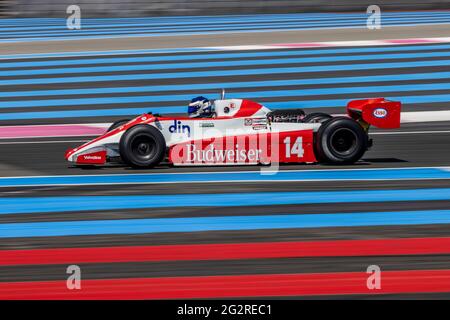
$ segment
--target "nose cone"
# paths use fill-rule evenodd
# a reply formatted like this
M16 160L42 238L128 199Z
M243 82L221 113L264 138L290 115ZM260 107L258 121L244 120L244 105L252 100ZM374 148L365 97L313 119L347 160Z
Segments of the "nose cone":
M77 150L75 149L68 149L65 153L65 159L68 161L72 161L69 159L72 154Z

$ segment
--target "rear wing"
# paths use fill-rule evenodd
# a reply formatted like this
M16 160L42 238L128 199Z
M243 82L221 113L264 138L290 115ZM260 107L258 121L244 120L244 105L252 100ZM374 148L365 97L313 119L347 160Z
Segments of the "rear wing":
M387 100L383 98L371 98L373 99L355 100L350 101L347 105L347 112L349 116L357 121L366 128L372 125L379 128L390 129L399 128L400 124L401 102Z

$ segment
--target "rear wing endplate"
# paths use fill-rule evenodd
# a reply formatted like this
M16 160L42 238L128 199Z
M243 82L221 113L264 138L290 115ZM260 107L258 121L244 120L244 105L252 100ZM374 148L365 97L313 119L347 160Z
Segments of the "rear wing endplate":
M347 112L350 117L361 123L364 127L368 127L369 124L379 128L390 129L399 128L400 126L401 102L387 100L384 98L371 98L373 99L355 100L350 101L347 105Z

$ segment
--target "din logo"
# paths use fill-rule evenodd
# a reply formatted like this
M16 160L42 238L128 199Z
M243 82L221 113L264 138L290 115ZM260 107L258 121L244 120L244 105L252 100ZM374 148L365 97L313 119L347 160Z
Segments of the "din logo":
M186 134L189 138L191 134L191 129L189 125L183 125L181 120L174 120L172 125L169 128L169 132L171 133Z

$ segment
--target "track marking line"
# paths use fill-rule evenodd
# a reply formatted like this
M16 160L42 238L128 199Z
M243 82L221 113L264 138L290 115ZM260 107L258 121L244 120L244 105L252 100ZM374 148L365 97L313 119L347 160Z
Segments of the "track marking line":
M0 142L0 145L6 145L25 144L42 144L65 143L84 143L90 140L63 140L57 141L59 140L54 140L52 141L26 141L8 142Z
M339 203L368 203L423 201L450 201L450 188L423 188L418 189L321 191L232 193L182 194L142 195L90 196L7 197L0 198L0 215L56 213L73 212L92 212L114 210L126 210L143 209L154 210L163 208L216 207L240 207L244 208L250 206L324 204ZM399 224L417 221L443 221L450 222L450 210L430 210L426 211L383 212L340 214L288 215L256 216L245 216L198 218L171 218L127 220L83 221L72 222L85 226L93 226L97 223L105 226L102 231L88 228L92 232L106 232L108 225L119 228L126 224L138 226L140 222L148 225L148 232L166 232L170 230L207 231L209 227L213 228L232 228L228 230L239 230L247 227L251 229L268 228L291 226L304 227L318 222L318 226L349 225L361 223L371 225L391 223ZM22 232L20 226L26 227L27 223L11 225L5 224L0 225L0 238L8 233L8 226L17 232ZM49 225L72 226L72 223L53 223ZM395 219L405 215L405 221ZM47 223L36 223L36 227ZM173 224L172 229L168 228L169 224ZM337 217L340 217L346 221L340 221Z
M149 49L127 50L93 51L68 52L52 53L18 54L4 55L0 56L0 60L22 59L57 57L76 57L82 54L86 56L119 55L123 55L153 53L170 53L216 51L228 51L268 50L292 48L330 47L375 46L400 46L418 44L447 43L450 42L450 37L431 37L427 38L403 39L388 39L361 41L336 41L314 42L292 43L267 44L263 45L241 45L198 47Z
M227 243L178 245L97 247L87 248L64 248L17 250L1 250L0 261L0 266L25 265L36 265L69 264L75 261L79 264L90 263L144 262L211 260L262 259L304 257L324 257L408 255L450 254L450 237L440 237L438 238L373 239L365 240L335 240L313 241L264 242L248 243Z
M429 131L423 130L425 131L407 131L387 132L389 131L383 132L371 132L370 135L387 135L408 134L421 134L444 133L450 133L450 130L433 130ZM50 140L48 141L15 141L17 142L12 141L2 142L0 140L0 145L5 144L36 144L57 143L61 143L82 142L86 142L90 140ZM27 137L5 138L0 138L1 139L26 139L32 137ZM48 138L50 137L44 136L37 136L31 138ZM87 137L91 135L86 134L84 135L78 135L81 137ZM78 136L72 136L70 137L78 137ZM95 134L91 136L96 136Z
M0 177L0 188L11 187L70 186L101 185L143 185L147 184L216 183L268 182L313 182L336 181L375 181L398 180L406 181L429 180L443 180L450 179L450 167L402 167L398 168L382 168L324 169L287 170L273 171L278 174L263 177L258 170L234 171L208 171L190 172L148 173L77 175L31 176Z
M0 298L5 300L42 299L62 300L67 299L181 299L204 298L298 296L364 294L368 295L410 293L437 293L450 291L450 270L443 270L418 270L382 271L382 287L377 290L370 290L367 286L368 273L363 272L312 273L296 274L262 274L177 277L151 278L103 279L87 279L82 282L83 290L67 290L66 280L11 282L0 282Z
M57 137L97 136L104 133L105 130L113 123L88 123L86 124L63 124L41 125L32 125L0 126L0 139L15 139L34 138ZM450 121L450 110L443 110L439 111L428 111L406 112L401 112L401 123L414 123L437 122L441 122ZM434 133L447 133L446 130L425 130L421 131L410 131L412 135L421 133L425 134ZM383 134L408 134L403 132L386 131L386 133L377 132L372 134L380 135ZM48 131L52 129L52 133L43 135L42 132ZM334 116L345 116L345 114L334 114ZM17 132L17 135L13 136L11 130ZM69 133L71 129L73 133ZM33 133L35 129L36 133Z
M340 213L306 214L285 214L254 216L221 216L205 217L129 219L109 220L93 220L54 222L34 222L6 223L0 224L0 238L60 237L69 236L149 234L172 233L185 233L231 231L265 230L302 229L320 228L385 226L444 225L450 224L450 210L423 210L419 211L363 212ZM363 202L374 202L370 200ZM62 210L55 210L56 213Z
M62 143L73 143L77 142L84 143L90 140L50 140L46 141L15 141L1 142L0 140L0 145L28 144L39 144ZM434 131L409 131L387 132L371 132L370 135L392 135L413 134L427 134L446 133L450 133L450 130L436 130ZM6 138L0 137L0 139L16 139L39 138L48 138L48 136L34 136L32 137L22 137ZM70 137L75 137L79 136L81 137L94 136L98 136L96 135L82 134L84 135L70 135ZM57 137L59 136L54 136Z

